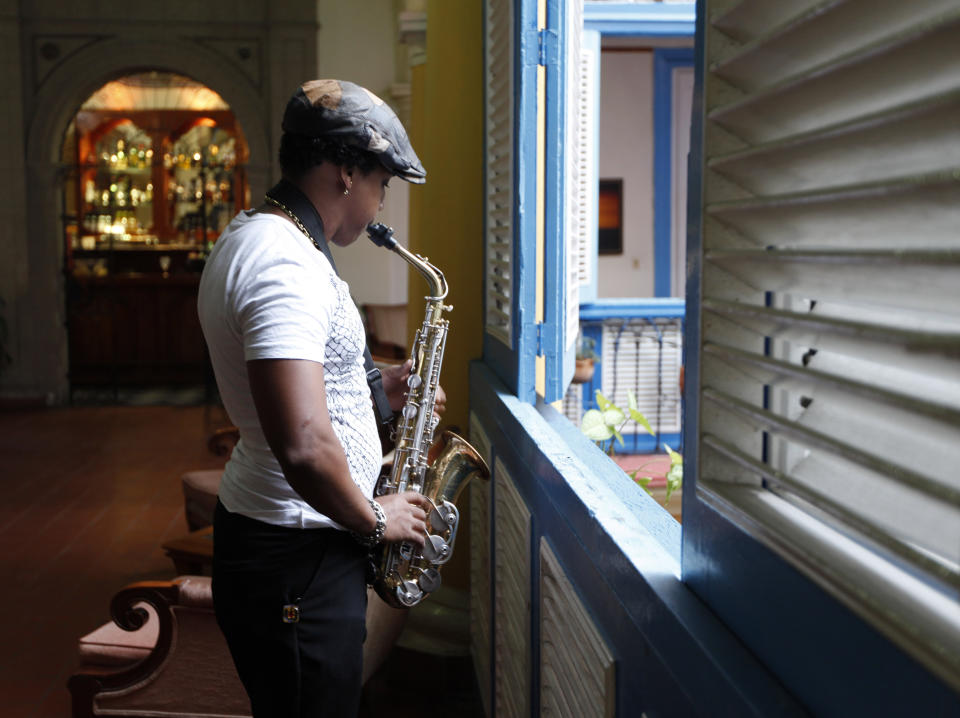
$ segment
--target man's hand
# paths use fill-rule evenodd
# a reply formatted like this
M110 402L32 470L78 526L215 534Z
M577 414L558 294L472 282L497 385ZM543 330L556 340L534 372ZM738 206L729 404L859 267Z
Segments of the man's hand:
M434 407L434 413L438 418L445 412L446 404L446 395L441 385L438 385L435 397Z
M409 377L412 366L412 359L407 359L403 364L390 366L386 367L381 370L382 384L389 401L392 411L399 411L404 405L407 389L407 378Z
M403 493L386 495L375 498L383 508L386 519L386 528L383 541L387 543L404 541L412 543L421 548L425 542L427 513L433 508L429 499L418 493L409 491Z
M399 411L405 403L407 390L407 382L412 366L412 359L408 359L402 364L385 367L381 371L383 387L388 398L391 408L395 411ZM444 413L446 406L446 394L442 387L438 385L434 405L434 412L438 417Z

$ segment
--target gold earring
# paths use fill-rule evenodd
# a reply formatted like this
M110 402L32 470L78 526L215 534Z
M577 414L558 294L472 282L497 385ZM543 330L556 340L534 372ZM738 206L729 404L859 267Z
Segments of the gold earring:
M345 189L343 193L344 196L349 196L349 188L345 188Z

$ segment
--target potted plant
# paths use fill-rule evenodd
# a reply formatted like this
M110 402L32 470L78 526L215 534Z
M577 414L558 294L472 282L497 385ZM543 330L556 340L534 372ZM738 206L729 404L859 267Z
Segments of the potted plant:
M595 362L599 361L599 355L595 353L596 339L581 334L578 336L575 360L576 364L572 382L581 384L588 382L592 379L595 367Z
M598 390L595 392L598 408L586 411L581 421L581 431L592 440L612 458L614 451L614 441L623 444L622 429L630 421L634 421L652 435L654 432L646 417L640 412L633 392L628 391L628 408L626 412L614 404ZM665 476L666 488L664 507L668 504L673 493L682 487L683 473L683 456L664 444L666 450L670 458L670 466ZM624 472L652 495L648 486L654 477L641 473L652 462L647 462L636 469Z

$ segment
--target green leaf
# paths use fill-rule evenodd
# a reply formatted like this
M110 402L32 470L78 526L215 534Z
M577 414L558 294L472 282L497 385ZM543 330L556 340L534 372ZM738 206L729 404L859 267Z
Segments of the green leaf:
M680 489L682 485L683 475L683 468L682 463L672 465L670 470L666 473L666 496L665 501L668 503L673 492Z
M611 428L618 428L626 421L626 417L621 409L611 404L609 408L602 410L603 421Z
M630 408L630 418L632 419L646 430L649 434L653 435L654 433L652 427L644 415L636 409Z
M595 390L595 394L597 403L600 411L604 411L614 406L611 401L604 396L599 390Z
M639 472L639 468L630 473L631 478L645 490L648 494L652 494L648 486L651 481L652 481L652 477L648 476L639 477L635 475Z
M630 418L637 423L652 435L654 433L651 426L646 418L639 410L636 397L632 390L627 390L628 406L628 410Z
M617 438L618 442L622 445L624 444L623 438L621 434L617 428L612 428L613 433L616 438Z
M670 456L671 460L671 467L680 466L682 467L683 460L682 455L675 451L665 444L664 443L664 447ZM682 475L682 468L681 473Z
M603 441L609 439L614 435L609 425L605 422L603 414L598 410L592 409L584 413L581 422L581 431L589 438L594 441Z

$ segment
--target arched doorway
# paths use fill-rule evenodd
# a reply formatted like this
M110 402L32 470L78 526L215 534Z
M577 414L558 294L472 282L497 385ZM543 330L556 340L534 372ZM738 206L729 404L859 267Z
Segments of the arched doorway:
M62 185L65 176L74 170L62 162L64 137L81 104L107 82L147 67L187 75L217 92L229 106L243 130L251 155L245 173L252 198L260 196L276 173L272 137L278 134L265 108L270 106L272 85L266 81L254 82L249 73L226 53L183 39L150 40L123 33L108 39L92 41L71 53L64 53L30 97L26 113L25 170L19 195L25 198L22 223L9 254L19 261L14 266L15 300L7 306L8 315L17 319L19 369L8 374L24 394L42 396L47 404L66 403L70 398L66 287L64 267L64 213ZM308 77L314 59L309 55L270 65L281 76Z
M204 258L231 217L250 202L246 170L249 152L244 133L232 110L218 93L191 78L173 72L151 71L125 75L102 85L83 102L64 134L61 157L63 171L63 265L65 277L70 389L72 397L120 396L121 392L145 387L202 386L207 380L205 350L195 310L196 290Z

